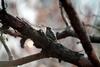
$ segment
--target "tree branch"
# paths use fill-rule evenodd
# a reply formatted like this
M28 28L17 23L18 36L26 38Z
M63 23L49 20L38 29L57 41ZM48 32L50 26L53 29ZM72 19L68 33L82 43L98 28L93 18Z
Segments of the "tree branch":
M64 16L63 8L61 3L59 2L60 9L61 15L63 20L66 25L67 28L69 26L67 20L66 22L66 18Z
M44 58L53 57L53 58L57 58L64 61L74 64L80 67L93 67L93 66L90 61L81 54L68 49L63 46L61 45L63 44L56 43L58 42L52 40L45 35L44 32L43 32L40 30L38 30L38 31L34 29L28 24L26 22L12 16L5 11L3 10L1 10L0 13L0 18L1 22L4 26L6 26L4 25L9 26L5 29L9 29L7 28L9 27L13 27L12 28L17 30L17 31L21 33L21 35L25 36L25 37L29 38L34 41L35 44L34 45L38 48L42 48L42 52L38 54L33 55L26 57L16 60L12 61L4 61L0 62L1 67L8 66L12 66L12 65L14 66L24 64L29 62L32 61ZM66 5L66 2L62 3L62 4Z
M90 42L91 42L88 36L89 35L87 35L82 23L80 21L77 14L71 4L72 3L68 3L68 0L59 0L62 4L65 10L68 15L68 17L70 20L70 22L76 33L78 37L81 41L83 47L88 56L89 59L94 66L99 67L100 67L100 63L93 49L93 47L92 47Z
M4 67L13 66L20 65L31 62L32 61L33 61L45 58L49 58L47 55L42 52L34 55L33 55L25 57L20 59L9 61L0 61L0 67ZM87 60L89 59L82 57L81 58L79 62L78 60L78 65L76 61L76 63L78 66L83 67L93 67L91 63L89 63L91 62ZM68 58L63 59L66 60Z
M68 27L67 29L63 31L60 33L57 32L56 35L58 40L64 38L69 37L73 37L78 38L77 34L72 30L71 31ZM94 36L96 35L92 36L90 35L89 37L92 43L100 43L100 37L98 36Z
M3 45L7 53L9 58L9 61L13 60L13 57L7 45L6 44L2 35L0 36L0 40ZM2 33L1 33L2 34Z
M87 65L89 66L87 67L92 67L92 65L87 58L87 61L82 61L85 60L80 58L84 58L83 55L76 52L74 52L66 48L60 44L54 41L54 43L51 39L50 41L49 38L45 36L43 32L40 30L38 31L34 29L24 21L18 19L12 16L6 12L5 14L1 9L0 14L0 19L1 21L5 21L6 24L11 27L15 29L19 32L22 33L20 34L28 38L29 38L34 41L35 44L34 45L38 48L42 48L43 53L45 53L46 57L50 57L57 58L64 61L74 64L81 67L84 65L82 64ZM11 65L11 63L12 63L16 65L18 64L15 64L15 62L17 60L9 62L2 63L2 65L6 65L7 64ZM25 61L29 62L28 57ZM31 60L33 60L36 58L31 58ZM23 62L20 62L20 64L23 64ZM88 60L88 64L86 63ZM2 24L4 24L3 22ZM42 58L44 58L43 56ZM21 61L23 61L22 59ZM41 56L40 57L41 59Z
M45 54L41 53L39 53L37 54L28 56L20 59L9 61L0 61L0 67L4 67L13 66L21 65L32 61L38 60L44 58L46 58Z

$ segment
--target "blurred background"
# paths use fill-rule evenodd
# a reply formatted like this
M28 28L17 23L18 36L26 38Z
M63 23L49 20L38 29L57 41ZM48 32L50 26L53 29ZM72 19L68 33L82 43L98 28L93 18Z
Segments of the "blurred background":
M36 29L40 29L40 28L44 30L47 26L51 27L52 30L56 33L56 32L60 32L64 30L65 28L65 24L61 16L59 6L59 0L5 0L7 4L7 12L16 17L23 18L25 18L23 19L29 23L32 27ZM74 7L81 21L84 21L85 24L89 24L98 27L100 26L100 1L98 0L70 0L70 1ZM16 38L7 34L6 34L3 36L8 38L8 41L6 41L7 45L10 49L13 55L14 59L16 59L33 54L35 54L41 51L41 49L38 49L33 46L32 47L33 43L29 38L25 43L25 47L23 50L20 46L20 37L16 37ZM35 61L19 66L20 67L52 67L77 67L69 63L61 61L63 62L59 63L58 60L59 59L52 58L45 58L47 59L43 59ZM64 44L63 45L69 49L73 50L74 51L84 53L84 51L80 43L76 43L80 41L79 40L75 38L69 37L62 39L57 42ZM8 60L7 54L3 46L1 44L0 47L0 61L3 60ZM89 27L86 26L87 33L90 35L93 35L100 36L100 32L97 30L93 28ZM95 45L93 42L93 46L98 57L100 56L100 49L99 51L100 44L95 43Z

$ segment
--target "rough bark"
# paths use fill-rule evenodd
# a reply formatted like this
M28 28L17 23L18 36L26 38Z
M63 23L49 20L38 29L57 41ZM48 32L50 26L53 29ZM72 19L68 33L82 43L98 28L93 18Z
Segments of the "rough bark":
M85 30L83 25L81 21L79 20L78 16L73 7L71 4L71 3L68 2L68 0L59 0L62 4L62 5L64 8L67 14L70 21L70 23L74 29L77 35L81 42L84 49L87 54L89 59L94 66L99 67L100 67L100 63L95 53L91 44L91 43L90 39L86 33L86 30Z
M84 58L83 55L76 52L70 50L66 48L60 44L56 42L54 42L48 39L41 30L38 31L34 29L24 21L21 20L12 16L9 14L1 10L0 13L0 19L2 23L2 21L6 22L1 24L6 24L8 26L12 27L12 28L17 30L17 31L21 33L21 35L25 36L25 37L29 38L35 42L35 43L34 45L38 48L42 48L42 52L44 53L46 57L50 57L57 58L64 61L74 64L78 66L83 67L83 65L87 65L89 66L87 67L92 67L92 65L87 58L88 61L88 64L86 63L87 61L84 60L86 59L82 59L80 58ZM5 66L5 64L9 66L10 65L14 65L18 64L14 62L16 61L16 62L20 61L20 59L18 60L12 61L8 62L10 61L4 63L4 62L1 64ZM29 61L33 61L31 60L33 59L29 60ZM13 63L15 64L10 64ZM38 59L40 59L39 57Z
M42 49L41 53L34 55L33 55L19 59L11 61L1 61L0 63L1 67L9 66L13 66L20 65L33 61L38 60L43 58L47 58L51 57L56 58L60 60L68 62L76 65L80 67L93 67L93 65L92 64L93 62L93 64L97 64L97 66L96 67L99 65L99 62L98 62L96 57L93 55L96 55L92 52L92 48L90 42L87 41L89 41L87 37L87 36L82 28L81 28L82 30L77 30L75 29L78 37L79 37L83 45L84 44L88 44L86 45L85 45L84 50L85 48L85 47L89 49L90 49L89 52L86 53L91 55L88 55L91 61L92 61L92 63L91 62L81 54L77 52L72 51L68 49L63 46L61 45L63 44L57 43L58 42L52 40L45 35L43 31L42 33L42 30L36 30L31 27L28 23L18 18L16 18L9 14L4 10L0 10L0 18L1 22L5 28L5 29L9 29L7 28L11 27L21 33L21 35L27 38L29 38L34 41L35 44L34 45L38 48L42 48ZM71 11L69 10L75 11L71 8L73 7L68 7L72 5L70 5L64 0L60 0L62 3L67 13L68 11L66 10L68 10ZM68 14L69 18L73 23L73 19L75 21L76 19L79 23L79 21L76 15L77 14L73 14L74 12L71 13L76 16L72 17L72 20L70 14L69 12ZM85 36L85 38L81 38L80 35L81 33L85 33L81 36ZM86 39L84 42L83 40L86 38ZM73 27L75 26L73 25L72 25ZM80 23L79 25L81 26ZM80 31L81 31L80 33L79 31ZM78 35L78 31L79 33Z

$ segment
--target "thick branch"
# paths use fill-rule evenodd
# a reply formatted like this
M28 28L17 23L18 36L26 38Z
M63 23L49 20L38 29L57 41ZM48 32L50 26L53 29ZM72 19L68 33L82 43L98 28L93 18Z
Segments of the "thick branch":
M11 61L0 61L0 67L4 67L13 66L20 65L33 61L45 58L49 58L43 53L38 53L40 54L37 54L29 56L19 59ZM93 67L91 63L89 62L87 58L81 57L80 61L78 62L78 66L83 67ZM66 58L65 59L66 61Z
M83 64L86 65L88 65L88 67L91 67L92 66L88 59L86 60L88 60L88 64L86 63L87 62L82 60L85 60L80 58L84 57L80 54L72 51L66 48L60 44L55 42L53 42L46 37L43 33L38 33L41 32L34 29L24 21L20 21L22 20L16 18L12 16L7 13L5 13L2 11L0 11L0 17L1 21L5 21L5 23L9 26L10 26L15 29L19 32L24 36L28 38L29 38L35 42L35 44L34 45L39 48L42 48L42 51L46 53L44 54L48 57L49 56L50 57L57 58L64 61L74 64L79 66L83 66ZM15 63L15 61L13 62L12 60L11 62L8 63L7 61L5 64ZM33 60L36 58L31 58L31 60ZM29 62L27 57L26 61ZM21 61L20 64L23 64Z
M85 50L85 51L87 54L89 59L93 64L94 66L99 67L100 67L100 63L94 51L92 46L91 45L89 37L88 37L84 28L78 17L78 16L71 4L72 3L68 3L68 0L60 0L60 1L62 4L65 10L68 15L68 17L70 20L70 22L76 33L77 33L78 37L81 41L82 45Z

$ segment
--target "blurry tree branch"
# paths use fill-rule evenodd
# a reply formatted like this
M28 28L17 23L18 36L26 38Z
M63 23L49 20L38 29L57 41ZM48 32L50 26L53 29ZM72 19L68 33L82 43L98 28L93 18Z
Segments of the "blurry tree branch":
M81 53L75 52L63 46L62 44L59 43L57 43L57 41L56 41L55 37L52 37L52 35L53 33L50 33L50 28L49 31L48 31L50 34L49 35L46 34L42 30L36 30L32 28L27 22L24 21L15 17L14 17L11 15L10 14L3 10L0 10L0 20L1 20L1 22L3 24L3 27L6 27L6 28L3 29L7 29L8 31L9 27L12 27L14 30L17 30L18 32L20 32L21 35L27 38L29 38L34 41L34 44L37 48L42 48L42 51L39 53L34 55L28 56L23 58L17 59L17 60L12 60L12 61L0 61L0 65L1 67L6 67L6 66L16 66L16 65L21 65L32 61L39 60L39 59L43 59L43 58L49 58L49 57L56 58L63 61L65 61L76 65L80 67L93 67L92 63L94 64L94 62L95 62L95 64L97 64L98 67L99 63L97 64L98 61L97 61L97 59L95 59L96 58L94 55L96 54L92 53L92 57L88 55L89 56L90 60L88 60L88 58L86 58L83 56L83 54L80 54ZM81 32L76 32L78 37L79 37L82 43L82 44L87 44L87 47L86 48L88 48L89 52L88 53L91 55L92 47L90 46L91 45L90 42L88 43L88 39L87 36L84 31L84 32L82 27L80 29L82 29L82 30L79 31L82 31L83 35L82 35L84 37L85 36L86 37L86 40L85 41L82 40L85 39L85 38L81 39L80 35L78 33L80 33L81 34ZM69 10L75 11L72 9L72 7L68 7L68 6L72 6L65 1L65 0L60 0L64 8L65 8L65 10L66 10L66 7L68 7L67 9ZM78 18L76 17L76 14L74 14L72 13L74 17L72 17L72 19L70 17L68 12L69 19L71 20L71 22L73 22L73 19L76 20L79 22ZM91 63L90 60L93 62ZM67 13L68 11L66 11ZM79 25L80 27L81 25ZM89 50L90 48L91 50ZM91 60L93 58L93 60ZM97 61L96 63L95 61ZM74 25L73 25L74 28ZM89 48L89 47L91 47ZM93 60L95 60L93 61ZM71 8L71 9L70 8ZM70 11L71 12L71 11ZM75 16L74 15L75 15ZM75 18L75 19L74 18ZM56 20L56 19L55 19ZM78 23L77 23L78 24ZM7 27L6 26L7 26ZM53 39L54 38L54 39ZM85 41L86 41L86 42ZM84 43L85 42L85 43Z
M57 58L64 61L69 62L76 65L81 66L83 66L83 62L85 66L86 64L87 66L87 64L85 60L87 59L81 59L84 58L83 55L76 52L70 50L66 48L60 44L54 41L54 42L51 40L46 36L44 34L41 30L38 30L38 31L34 29L29 25L27 23L20 20L14 17L7 13L3 13L2 9L0 12L0 18L2 21L6 21L6 22L8 25L9 26L15 29L21 33L21 35L22 35L33 40L35 44L34 45L38 48L42 48L42 52L46 54L44 54L46 58L47 57L50 57ZM1 64L4 65L6 64L7 65L11 64L9 63L14 63L16 66L15 62L16 61L17 62L21 60L19 60L17 61L16 59L15 61L5 62L6 63L4 64L3 64L4 62ZM86 60L88 60L88 64L90 64L89 67L91 67L92 66L88 59ZM33 60L34 62L34 59L28 60L28 59L27 57L26 61L32 61ZM22 59L21 61L23 61Z
M34 44L37 48L42 48L42 51L43 53L47 53L43 55L46 55L47 57L54 57L54 58L57 58L61 60L69 62L79 66L82 66L83 63L80 63L80 62L83 62L84 59L81 59L84 56L76 52L74 52L64 47L64 46L61 45L62 44L57 43L50 40L44 35L44 33L40 30L38 31L34 29L32 27L25 22L20 20L20 19L18 19L3 11L3 10L0 11L0 19L1 19L1 21L5 21L5 23L2 23L2 24L5 24L6 23L6 25L7 25L15 29L20 32L24 36L26 36L28 38L32 39L36 43ZM8 65L9 66L10 64L15 66L16 65L16 62L20 62L20 64L22 64L22 62L20 62L20 60L17 61L16 59L15 61L5 62L5 63L1 61L2 63L0 65L2 65L4 67L5 65ZM41 57L45 58L43 56L40 56L40 58L39 58L39 56L36 56L35 58L32 56L33 58L31 58L31 60L29 60L30 57L26 58L26 61L28 61L28 62L31 61L37 58L36 57L38 57L38 59L41 59ZM89 62L90 65L89 66L91 66L91 63ZM85 64L84 65L88 63L86 63L84 62ZM21 61L23 61L23 59ZM40 55L40 54L39 54ZM25 60L24 60L25 61ZM14 64L13 64L14 63ZM3 65L4 65L4 66Z
M75 31L71 30L68 28L63 31L59 33L59 32L56 33L57 39L62 39L68 37L73 37L78 38L77 33L76 35ZM94 36L90 35L89 37L92 43L100 43L100 36L98 36L92 35Z
M93 28L97 30L98 31L100 31L100 27L98 27L95 25L88 24L84 24L84 26Z
M74 29L77 35L81 42L84 49L87 54L89 59L94 66L99 67L100 67L100 63L95 53L91 44L91 43L90 39L86 33L85 29L82 23L79 19L77 14L74 9L71 3L68 2L68 0L59 0L62 4L62 5L64 8L67 14L70 21L70 23Z
M62 5L61 2L59 2L60 10L62 18L68 28L68 22L67 22L65 17L64 14L64 10Z
M8 47L5 42L5 40L2 35L2 34L1 32L0 40L4 47L8 55L9 59L9 61L13 60L13 57Z
M6 44L5 40L2 35L0 36L0 40L2 43L8 55L9 62L13 60L13 57L12 54L10 50ZM16 67L17 65L16 66L12 66L12 67ZM2 33L1 33L2 34ZM7 67L7 66L6 66Z
M33 55L32 55L22 58L16 60L8 61L0 61L0 67L2 67L15 66L20 65L33 61L44 58L46 58L45 54L41 53Z

